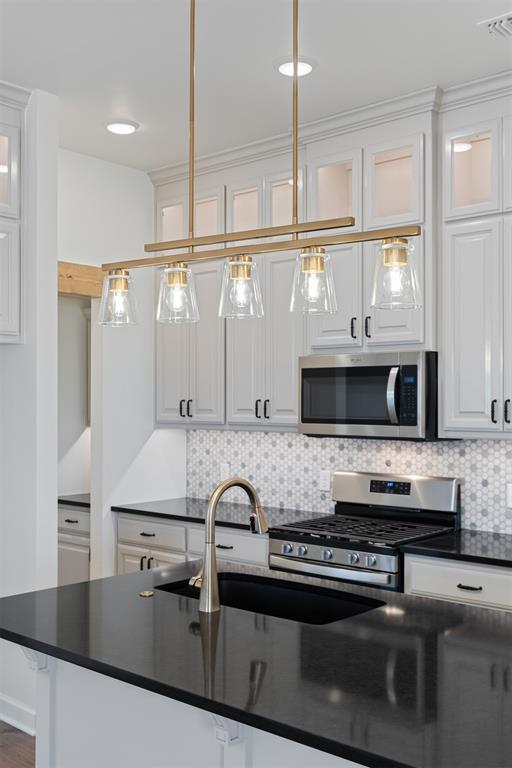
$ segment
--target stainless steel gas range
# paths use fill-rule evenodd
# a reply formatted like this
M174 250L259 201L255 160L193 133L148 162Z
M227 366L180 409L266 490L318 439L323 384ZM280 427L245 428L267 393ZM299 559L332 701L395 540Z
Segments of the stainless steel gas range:
M298 522L272 527L269 532L269 564L270 568L326 577L394 591L403 591L403 557L399 548L403 544L445 533L460 526L460 484L456 478L393 475L339 471L333 474L333 499L335 503L335 515L324 515Z

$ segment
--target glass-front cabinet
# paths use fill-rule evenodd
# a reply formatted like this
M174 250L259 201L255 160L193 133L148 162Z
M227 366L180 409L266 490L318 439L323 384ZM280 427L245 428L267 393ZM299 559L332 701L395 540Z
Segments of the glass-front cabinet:
M361 149L317 158L313 157L308 164L308 218L312 220L321 220L353 216L355 220L355 229L361 229Z
M512 115L508 115L503 120L503 206L505 210L512 210Z
M393 226L399 224L411 224L423 221L424 191L423 150L424 138L421 133L412 136L368 146L364 150L364 186L365 228L371 228Z
M444 214L446 219L474 216L486 213L498 212L501 208L500 193L500 165L499 161L500 151L500 140L499 119L445 133L444 149L445 153L444 174Z
M19 218L19 130L17 127L5 124L0 122L0 216L6 216L15 218Z

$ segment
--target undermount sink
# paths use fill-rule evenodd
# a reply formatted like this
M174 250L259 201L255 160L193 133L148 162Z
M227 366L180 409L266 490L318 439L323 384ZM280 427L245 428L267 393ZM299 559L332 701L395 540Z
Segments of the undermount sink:
M327 624L365 612L384 605L383 602L350 594L300 583L252 575L226 572L218 575L220 601L221 605L260 614L311 624ZM199 599L199 589L190 586L188 580L156 586L155 588L192 599Z

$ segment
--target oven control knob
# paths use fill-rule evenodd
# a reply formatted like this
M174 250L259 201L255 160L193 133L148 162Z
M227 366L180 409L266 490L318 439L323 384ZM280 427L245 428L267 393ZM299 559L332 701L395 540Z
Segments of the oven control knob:
M307 546L303 545L300 545L298 548L297 552L299 556L303 557L307 554L308 550Z
M293 551L293 545L290 543L284 543L282 546L282 550L283 554L291 554Z
M353 552L349 554L349 563L352 564L356 564L359 562L359 558L360 559L358 554Z
M322 560L327 561L329 561L333 559L333 553L331 549L326 549L322 550L321 555Z
M374 566L376 565L377 561L377 559L375 555L367 555L365 559L365 565L369 567Z

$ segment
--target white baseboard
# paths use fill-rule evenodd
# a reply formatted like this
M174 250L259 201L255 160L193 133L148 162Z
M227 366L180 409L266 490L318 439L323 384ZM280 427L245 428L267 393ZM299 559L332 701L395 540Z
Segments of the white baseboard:
M27 706L22 703L3 694L0 694L0 719L12 726L32 736L35 736L36 716L35 710Z

